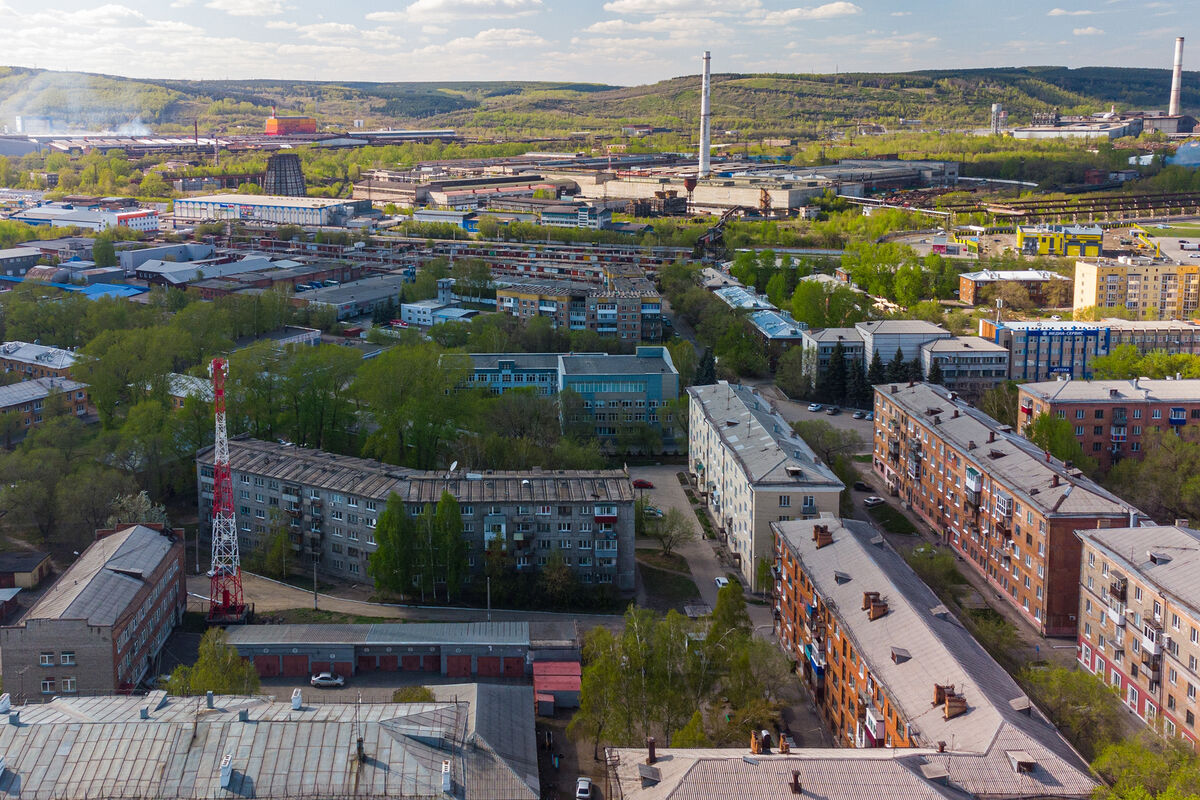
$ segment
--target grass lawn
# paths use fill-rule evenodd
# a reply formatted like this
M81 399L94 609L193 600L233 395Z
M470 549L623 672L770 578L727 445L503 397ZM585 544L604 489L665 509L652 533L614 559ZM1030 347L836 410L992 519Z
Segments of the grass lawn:
M643 584L646 588L648 606L657 610L665 610L673 608L681 610L684 603L700 599L699 590L692 579L644 564L639 556L638 568L641 573Z
M642 548L637 551L636 557L638 561L656 568L678 572L688 573L689 569L686 559L676 553L664 554L658 549L648 549Z
M1159 238L1175 237L1178 238L1186 238L1200 236L1200 224L1195 225L1177 224L1165 229L1159 229L1152 227L1146 227L1152 237Z
M869 454L860 454L852 456L852 460L858 463L864 463L868 464L872 462L873 455L868 453Z
M868 513L888 532L895 534L912 535L916 533L916 528L906 516L887 503L868 509Z

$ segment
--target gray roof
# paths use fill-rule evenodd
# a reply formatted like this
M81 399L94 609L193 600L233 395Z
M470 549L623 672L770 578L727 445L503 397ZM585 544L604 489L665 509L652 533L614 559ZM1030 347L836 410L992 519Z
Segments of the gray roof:
M478 370L498 370L500 361L509 361L514 362L514 368L520 370L528 370L532 369L553 371L557 371L560 354L556 353L471 353L470 357L473 369ZM590 355L604 355L602 354L586 354Z
M1070 469L1040 448L961 400L951 400L949 391L940 386L924 383L907 384L886 384L875 387L877 394L883 401L897 405L918 425L937 430L937 434L953 445L966 462L1016 496L1024 503L1051 517L1074 515L1128 517L1131 512L1144 517L1136 508L1078 472ZM907 440L907 431L899 431L890 435ZM988 440L994 433L995 441ZM883 423L877 418L876 426Z
M162 800L239 797L258 798L442 798L442 761L449 761L455 796L469 800L536 800L540 795L531 687L465 684L432 687L437 701L412 704L374 703L313 704L309 696L298 711L269 697L218 697L210 710L202 698L172 698L159 691L144 697L60 697L47 704L22 707L20 724L0 727L0 748L7 767L0 779L0 795L38 800L103 797L115 800ZM222 787L221 760L227 754L232 758L230 783ZM366 760L360 763L354 755L357 737L362 737ZM148 709L148 719L139 718L142 708Z
M932 352L946 353L957 352L1007 354L1008 349L994 342L975 336L956 336L932 340L922 345L922 349Z
M879 335L928 334L933 336L942 335L949 335L949 331L942 326L921 320L904 320L893 319L889 320L880 320L856 323L856 327L860 332Z
M746 316L748 320L766 339L776 340L799 339L808 327L807 323L796 321L788 311L762 310L752 312Z
M857 345L861 347L863 343L861 332L856 328L828 328L806 331L805 338L819 344L835 344L840 341L845 345Z
M997 271L985 269L980 271L960 274L960 278L977 282L1016 281L1037 281L1068 280L1065 276L1046 270L1029 270Z
M96 626L111 626L128 610L138 592L145 586L146 580L169 556L175 541L165 533L140 525L133 525L108 536L90 545L22 618L22 622L34 619L83 619Z
M11 360L38 366L43 366L54 369L66 369L71 367L77 359L76 355L70 351L58 348L18 341L9 341L0 346L0 357Z
M993 794L1000 790L993 782L1006 781L1015 788L1020 780L1010 769L1003 750L1024 750L1032 755L1038 766L1023 778L1044 791L1052 787L1083 795L1095 785L1083 760L1050 722L1035 709L1028 715L1014 709L1014 701L1027 702L1028 698L1005 670L995 662L952 614L946 612L940 601L870 524L851 520L798 520L771 524L784 539L827 606L838 609L839 631L850 638L871 672L901 712L902 719L916 728L918 742L929 748L943 741L951 751L985 756L976 762L958 762L962 773L955 782L977 782L990 789L976 793ZM946 720L940 707L931 704L935 684L951 684L967 698L968 711ZM864 592L877 591L890 607L885 615L873 621L860 609ZM833 542L818 549L812 535L815 524L825 524L833 534ZM902 646L912 657L898 662L891 657L894 646Z
M309 290L300 296L309 302L319 302L334 305L340 305L356 301L368 301L392 294L398 294L407 281L403 275L386 273L354 281L344 282L340 285Z
M532 470L516 472L467 473L460 471L450 474L444 471L422 472L369 460L247 438L237 438L229 442L231 470L276 479L291 484L356 495L385 502L393 491L405 502L436 503L447 489L461 502L514 501L545 502L590 500L632 502L633 492L628 476L621 470ZM198 452L197 462L211 464L212 446Z
M38 551L14 551L0 553L0 572L30 572L37 568L40 564L50 558L50 553Z
M4 260L18 258L40 258L42 252L38 249L27 247L17 247L13 248L8 248L0 249L0 260Z
M1101 402L1105 403L1138 402L1146 403L1163 402L1200 403L1200 379L1168 380L1138 378L1130 380L1078 380L1048 381L1023 384L1020 389L1040 399L1051 402L1074 403Z
M1113 557L1123 562L1126 570L1137 574L1148 583L1155 585L1165 594L1174 597L1179 603L1192 609L1195 618L1200 620L1200 531L1180 526L1145 526L1132 528L1087 529L1077 531L1076 535L1106 551ZM1152 552L1157 558L1151 559Z
M776 306L764 295L759 295L755 290L739 285L715 289L713 293L731 307L738 309L776 310Z
M633 355L593 353L573 353L560 355L560 363L564 375L586 376L593 375L623 375L676 373L670 354L665 347L642 346L638 348L638 353Z
M700 405L703 414L740 464L752 484L775 484L791 487L822 486L841 489L843 485L830 469L819 461L807 443L793 431L790 425L768 402L749 387L722 382L714 385L689 387L690 403Z
M327 644L399 645L432 644L530 646L529 622L470 622L466 623L416 623L245 625L228 628L228 639L231 644L242 646L318 643Z
M87 388L87 384L61 377L46 377L21 382L0 387L0 408L9 408L33 401L43 400L53 392L62 392L67 393Z

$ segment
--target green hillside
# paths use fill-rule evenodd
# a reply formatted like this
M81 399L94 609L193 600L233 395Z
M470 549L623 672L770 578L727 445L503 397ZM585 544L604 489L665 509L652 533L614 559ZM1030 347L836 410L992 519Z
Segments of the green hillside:
M197 122L203 131L248 132L259 130L274 103L281 113L314 115L326 130L345 129L361 118L368 126L453 127L469 134L500 136L552 135L581 130L615 134L623 122L644 122L687 131L697 127L699 106L699 78L691 76L631 87L545 82L464 82L418 83L139 80L108 76L0 67L0 123L12 125L13 115L50 119L60 129L136 128L142 124L159 131L187 131ZM1167 69L1026 67L1016 68L876 74L808 75L803 74L717 75L713 77L713 123L716 130L735 129L750 136L771 134L806 135L863 121L895 126L904 117L937 127L984 126L992 103L1003 103L1013 122L1026 121L1033 112L1058 107L1063 113L1087 113L1109 109L1163 108L1170 80ZM1200 112L1200 72L1185 76L1183 107Z

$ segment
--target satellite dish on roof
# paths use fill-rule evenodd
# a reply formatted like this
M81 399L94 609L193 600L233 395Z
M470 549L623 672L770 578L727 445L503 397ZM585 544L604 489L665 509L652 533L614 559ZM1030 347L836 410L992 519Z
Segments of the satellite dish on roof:
M457 467L458 463L456 459L450 466L449 470L451 473L455 471Z

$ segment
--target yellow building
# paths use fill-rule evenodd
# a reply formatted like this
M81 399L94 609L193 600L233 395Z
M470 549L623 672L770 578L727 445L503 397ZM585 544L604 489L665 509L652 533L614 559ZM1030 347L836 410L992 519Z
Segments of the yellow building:
M1102 252L1103 229L1098 226L1066 225L1052 225L1050 226L1019 226L1017 230L1017 248L1020 253L1031 256L1037 255L1067 257L1100 257Z
M1077 262L1075 273L1074 311L1092 307L1099 309L1127 308L1143 319L1187 319L1193 316L1200 305L1200 264L1182 264L1139 258L1123 258L1118 260L1104 259Z

